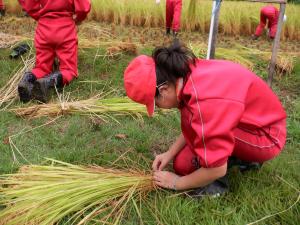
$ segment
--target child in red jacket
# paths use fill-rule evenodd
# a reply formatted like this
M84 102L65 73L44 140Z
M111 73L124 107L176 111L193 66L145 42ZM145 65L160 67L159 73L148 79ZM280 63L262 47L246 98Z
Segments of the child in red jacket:
M5 16L5 5L3 0L0 0L0 18L4 16Z
M273 40L276 34L279 16L279 12L277 8L271 5L269 5L264 7L263 7L260 12L260 24L257 26L255 34L253 35L253 39L257 39L262 33L266 25L266 24L268 20L269 37Z
M178 108L181 114L181 134L167 152L157 155L153 163L154 177L156 184L162 187L177 190L195 189L190 194L219 194L227 191L227 184L226 179L221 179L226 175L228 164L239 161L241 168L247 169L254 165L258 165L277 156L283 148L286 140L286 114L278 98L261 78L245 68L230 61L218 60L204 60L196 59L192 52L178 43L175 43L169 47L156 48L151 57L143 55L137 57L129 64L124 74L124 84L128 97L137 102L146 105L149 116L153 115L155 105L160 108ZM172 160L175 173L163 170L167 165Z
M60 88L70 83L78 74L77 67L77 56L78 42L76 28L76 23L79 23L85 19L91 7L90 0L72 0L68 1L52 0L18 0L24 10L33 18L38 21L34 42L36 50L36 61L35 68L30 72L26 72L18 87L18 91L21 101L26 102L32 99L36 99L42 102L46 102L48 99L49 90L55 87ZM60 64L59 71L52 72L52 67L55 57L59 58Z

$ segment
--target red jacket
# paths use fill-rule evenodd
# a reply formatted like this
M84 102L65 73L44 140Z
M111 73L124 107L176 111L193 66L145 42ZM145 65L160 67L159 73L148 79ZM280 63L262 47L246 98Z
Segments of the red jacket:
M76 22L80 22L84 20L89 12L91 7L90 0L18 0L24 10L32 17L36 20L38 20L41 18L55 18L72 17L75 13L75 18Z
M187 143L195 152L199 157L200 163L202 167L217 167L223 165L231 154L233 150L235 142L233 133L233 129L239 125L245 127L250 130L267 127L272 124L286 118L286 114L278 98L267 85L263 80L250 71L237 64L228 61L218 60L199 60L194 68L192 65L192 72L183 83L183 87L180 92L179 97L180 103L179 108L181 112L181 123L182 131Z

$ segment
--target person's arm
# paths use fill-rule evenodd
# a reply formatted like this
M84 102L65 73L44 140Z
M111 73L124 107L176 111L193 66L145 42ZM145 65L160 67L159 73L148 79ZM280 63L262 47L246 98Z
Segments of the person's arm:
M225 175L227 171L227 161L233 150L235 141L233 131L239 121L244 109L244 105L240 102L232 101L225 101L222 99L211 99L204 102L200 102L195 99L194 102L190 102L189 106L193 114L191 122L190 132L193 132L197 134L193 141L194 144L193 149L199 160L200 168L189 174L181 177L172 172L164 171L158 171L154 173L154 180L157 185L167 188L178 190L185 190L193 188L202 187Z
M196 170L192 173L185 176L179 176L174 173L166 171L158 171L154 173L154 179L156 184L162 187L171 189L176 190L186 190L205 186L218 179L226 175L227 169L227 163L225 163L225 164L219 167L213 168L201 168Z
M171 146L167 152L161 154L156 156L155 160L153 161L152 168L155 171L159 171L165 168L165 167L177 154L184 146L186 143L183 134L181 133L174 143Z
M176 190L185 190L205 186L222 177L226 175L227 169L227 163L223 164L225 165L219 167L213 168L201 168L188 175L180 177L179 177L174 185Z
M90 11L91 7L91 3L90 0L74 0L75 12L75 17L74 19L76 23L79 23L83 21L87 16Z
M21 5L22 9L30 15L33 19L38 20L40 18L40 14L39 12L41 8L40 3L40 1L32 0L18 0L20 5Z

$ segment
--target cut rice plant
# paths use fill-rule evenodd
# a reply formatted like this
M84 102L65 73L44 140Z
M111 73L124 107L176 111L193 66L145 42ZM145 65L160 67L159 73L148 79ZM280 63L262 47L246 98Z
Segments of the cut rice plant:
M94 97L87 100L64 102L35 105L24 108L17 108L10 110L18 115L18 116L31 119L46 116L55 117L60 115L75 114L85 115L92 116L96 116L105 121L108 119L112 119L116 121L115 116L124 116L129 115L135 118L141 119L142 115L146 115L147 113L145 106L141 104L136 103L125 97L100 99L98 97Z
M138 198L145 201L146 194L150 191L156 190L150 172L134 170L128 170L108 169L98 166L79 166L51 159L47 160L52 164L42 165L34 165L24 166L15 174L0 175L0 192L1 196L0 203L5 208L0 211L0 225L23 225L27 224L34 225L44 225L64 223L73 224L86 224L95 218L103 224L119 224L129 202L135 203Z
M26 71L31 70L34 66L35 62L35 58L30 58L30 55L29 57L23 60L24 66L18 69L14 75L12 77L7 83L7 84L0 89L0 108L6 103L8 104L4 107L6 108L18 97L17 88L19 83L23 76Z
M219 59L231 60L244 66L253 71L254 65L253 60L249 59L254 56L269 63L271 56L272 52L262 51L258 49L247 48L247 47L237 44L236 44L231 48L216 48L216 58ZM294 60L297 55L290 53L289 55L285 54L278 55L276 63L276 72L280 75L286 74L290 74L293 70L294 66ZM190 42L189 47L193 52L196 56L201 58L205 58L207 52L205 44L199 45L192 45Z

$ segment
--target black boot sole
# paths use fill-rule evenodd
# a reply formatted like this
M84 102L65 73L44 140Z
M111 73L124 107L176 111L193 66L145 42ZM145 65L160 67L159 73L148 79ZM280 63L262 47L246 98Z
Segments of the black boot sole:
M26 103L30 101L31 99L31 95L30 91L28 87L28 83L27 85L24 83L20 83L18 86L18 92L20 100L21 101L24 103Z
M32 98L41 102L46 103L47 103L49 99L49 95L48 90L46 86L42 80L41 78L41 80L37 80L34 84L32 91Z

